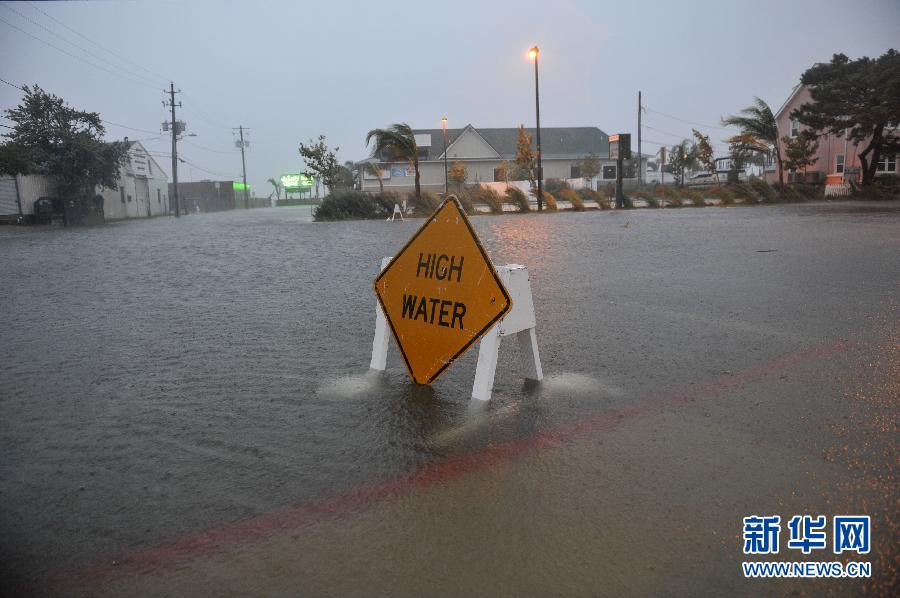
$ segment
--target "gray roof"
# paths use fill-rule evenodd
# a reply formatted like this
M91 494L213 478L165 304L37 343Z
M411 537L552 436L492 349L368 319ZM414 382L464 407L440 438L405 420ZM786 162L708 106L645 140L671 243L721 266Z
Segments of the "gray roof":
M592 153L602 157L608 156L608 135L596 127L541 127L542 157L546 159L559 159L580 158ZM466 128L448 129L448 147L467 129L472 128L504 159L511 160L515 158L519 127L507 128L476 128L468 124ZM442 129L415 129L414 134L430 134L432 140L428 158L433 161L443 154ZM526 127L525 131L533 136L533 143L536 143L535 129Z

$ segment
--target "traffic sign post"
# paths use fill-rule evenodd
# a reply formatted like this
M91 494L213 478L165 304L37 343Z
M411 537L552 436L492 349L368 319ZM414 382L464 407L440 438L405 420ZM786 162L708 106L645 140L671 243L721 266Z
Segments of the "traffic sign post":
M616 200L616 208L623 208L627 207L623 189L623 178L624 160L631 158L630 134L615 134L608 137L609 145L609 158L616 160L616 182L615 186Z
M527 358L527 377L539 380L543 378L537 346L534 312L527 269L522 266L511 265L495 269L456 198L451 195L393 258L383 258L381 272L375 281L376 305L376 329L370 368L383 371L386 366L388 335L390 329L412 379L419 384L431 384L477 341L481 339L473 397L482 400L490 399L501 337L516 334Z

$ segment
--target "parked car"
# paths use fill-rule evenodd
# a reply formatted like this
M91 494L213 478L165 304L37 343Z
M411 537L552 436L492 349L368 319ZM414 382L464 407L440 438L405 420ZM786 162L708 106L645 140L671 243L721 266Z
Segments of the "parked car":
M713 185L717 182L715 173L711 173L706 171L701 171L695 173L688 178L687 185L692 186Z

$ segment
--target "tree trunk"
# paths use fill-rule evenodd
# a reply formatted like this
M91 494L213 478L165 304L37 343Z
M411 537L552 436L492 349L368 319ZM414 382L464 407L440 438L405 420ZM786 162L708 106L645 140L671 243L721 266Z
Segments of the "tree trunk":
M413 164L415 172L415 193L417 200L421 199L420 179L419 164L418 159L416 158L413 160Z
M782 161L780 149L778 145L778 141L776 141L774 147L779 179L779 185L780 189L784 190L783 167L783 161ZM765 171L765 166L763 166L763 176Z
M874 179L880 157L883 126L876 126L869 144L866 149L858 154L862 168L862 185L868 185L872 183ZM867 158L871 152L871 161Z

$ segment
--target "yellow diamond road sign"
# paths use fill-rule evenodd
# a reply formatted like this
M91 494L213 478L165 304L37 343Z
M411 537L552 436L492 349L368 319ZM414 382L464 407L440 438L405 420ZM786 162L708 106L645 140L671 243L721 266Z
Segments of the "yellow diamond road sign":
M394 257L375 280L375 293L411 376L418 384L431 384L456 360L511 309L512 301L458 201L452 197L446 200Z

